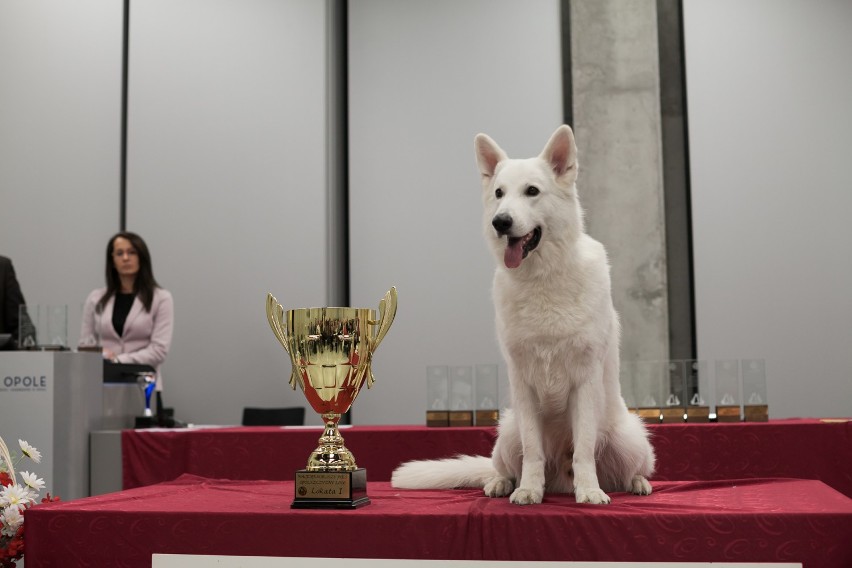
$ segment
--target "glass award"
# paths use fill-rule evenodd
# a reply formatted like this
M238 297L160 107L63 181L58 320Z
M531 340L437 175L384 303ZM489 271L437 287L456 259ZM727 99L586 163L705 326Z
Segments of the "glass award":
M710 419L710 410L709 403L710 399L709 386L709 379L706 361L694 360L684 360L684 364L686 388L686 396L688 400L686 408L687 422L694 423L707 423Z
M638 402L637 413L645 424L659 424L662 416L662 407L666 397L663 393L668 389L663 386L668 383L667 368L667 362L653 361L636 361L635 365L634 386Z
M62 350L66 348L68 343L68 305L48 305L45 311L45 343L42 347L46 350Z
M449 375L447 366L427 366L426 370L427 388L427 399L426 422L428 427L440 427L449 425Z
M473 368L470 366L452 366L450 369L450 401L449 426L473 426L473 411L474 383Z
M739 386L739 360L718 360L715 365L715 401L717 422L741 422Z
M686 397L685 392L685 375L684 362L680 360L671 360L666 363L667 373L667 393L665 399L664 404L661 408L661 421L664 423L683 423L685 416Z
M622 397L629 412L637 414L637 401L635 393L635 361L622 361L620 368L620 384Z
M34 350L38 348L38 332L35 322L39 322L39 317L40 307L37 305L33 306L19 305L18 310L18 348L24 350Z
M475 394L476 398L475 421L475 426L496 426L499 420L498 371L498 365L494 364L481 364L476 366L475 371Z
M744 420L750 422L768 422L768 406L765 367L765 362L761 359L743 359L741 363Z

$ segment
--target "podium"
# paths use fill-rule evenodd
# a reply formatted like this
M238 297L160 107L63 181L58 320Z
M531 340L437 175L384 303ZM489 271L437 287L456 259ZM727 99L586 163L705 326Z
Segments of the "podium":
M103 412L103 366L101 354L64 351L20 351L16 352L0 352L0 433L13 453L20 454L18 440L23 439L38 449L42 455L41 463L36 464L26 459L16 469L33 472L45 480L46 490L65 501L89 495L89 432L100 429Z

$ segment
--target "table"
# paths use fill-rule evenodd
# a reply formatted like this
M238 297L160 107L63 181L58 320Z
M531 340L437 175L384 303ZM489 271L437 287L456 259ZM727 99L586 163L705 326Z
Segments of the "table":
M185 475L173 481L85 499L36 506L27 512L27 568L110 566L149 567L152 553L284 556L549 561L657 561L802 562L806 568L838 568L852 566L852 501L818 480L748 479L721 481L653 482L654 493L646 497L614 492L611 506L577 505L572 496L547 494L542 505L514 506L506 498L492 499L473 489L436 491L398 490L381 481L368 484L372 504L353 511L291 510L293 482L216 480Z
M657 469L652 479L677 481L777 477L820 480L852 498L852 421L829 422L815 419L791 419L763 423L665 424L649 426L657 458ZM233 428L166 430L126 430L121 433L123 489L128 489L172 480L185 473L211 478L243 480L292 480L296 470L304 468L309 454L316 446L321 429L315 428L266 427L237 427ZM496 434L496 428L429 428L417 426L354 426L341 431L358 464L368 470L368 481L388 481L393 470L399 463L414 459L436 459L461 454L490 455Z

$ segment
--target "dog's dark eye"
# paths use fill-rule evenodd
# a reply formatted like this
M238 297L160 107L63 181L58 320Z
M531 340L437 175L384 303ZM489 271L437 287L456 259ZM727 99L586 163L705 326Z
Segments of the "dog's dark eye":
M500 188L499 188L495 190L495 197L498 199L502 198L504 194L503 190Z
M526 189L525 194L528 196L534 196L539 195L540 191L537 187L533 186L528 186Z

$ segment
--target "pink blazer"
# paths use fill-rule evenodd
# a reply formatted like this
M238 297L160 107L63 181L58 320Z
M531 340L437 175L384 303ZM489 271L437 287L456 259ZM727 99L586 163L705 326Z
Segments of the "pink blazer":
M160 368L170 348L173 332L174 309L171 293L159 287L155 290L150 313L146 312L140 298L135 298L125 323L122 336L118 336L112 324L114 297L109 299L100 314L96 313L96 304L105 291L105 287L91 291L84 305L80 336L80 344L91 343L92 339L99 340L100 345L116 354L118 362L150 365L157 370L157 390L161 391L163 387Z

